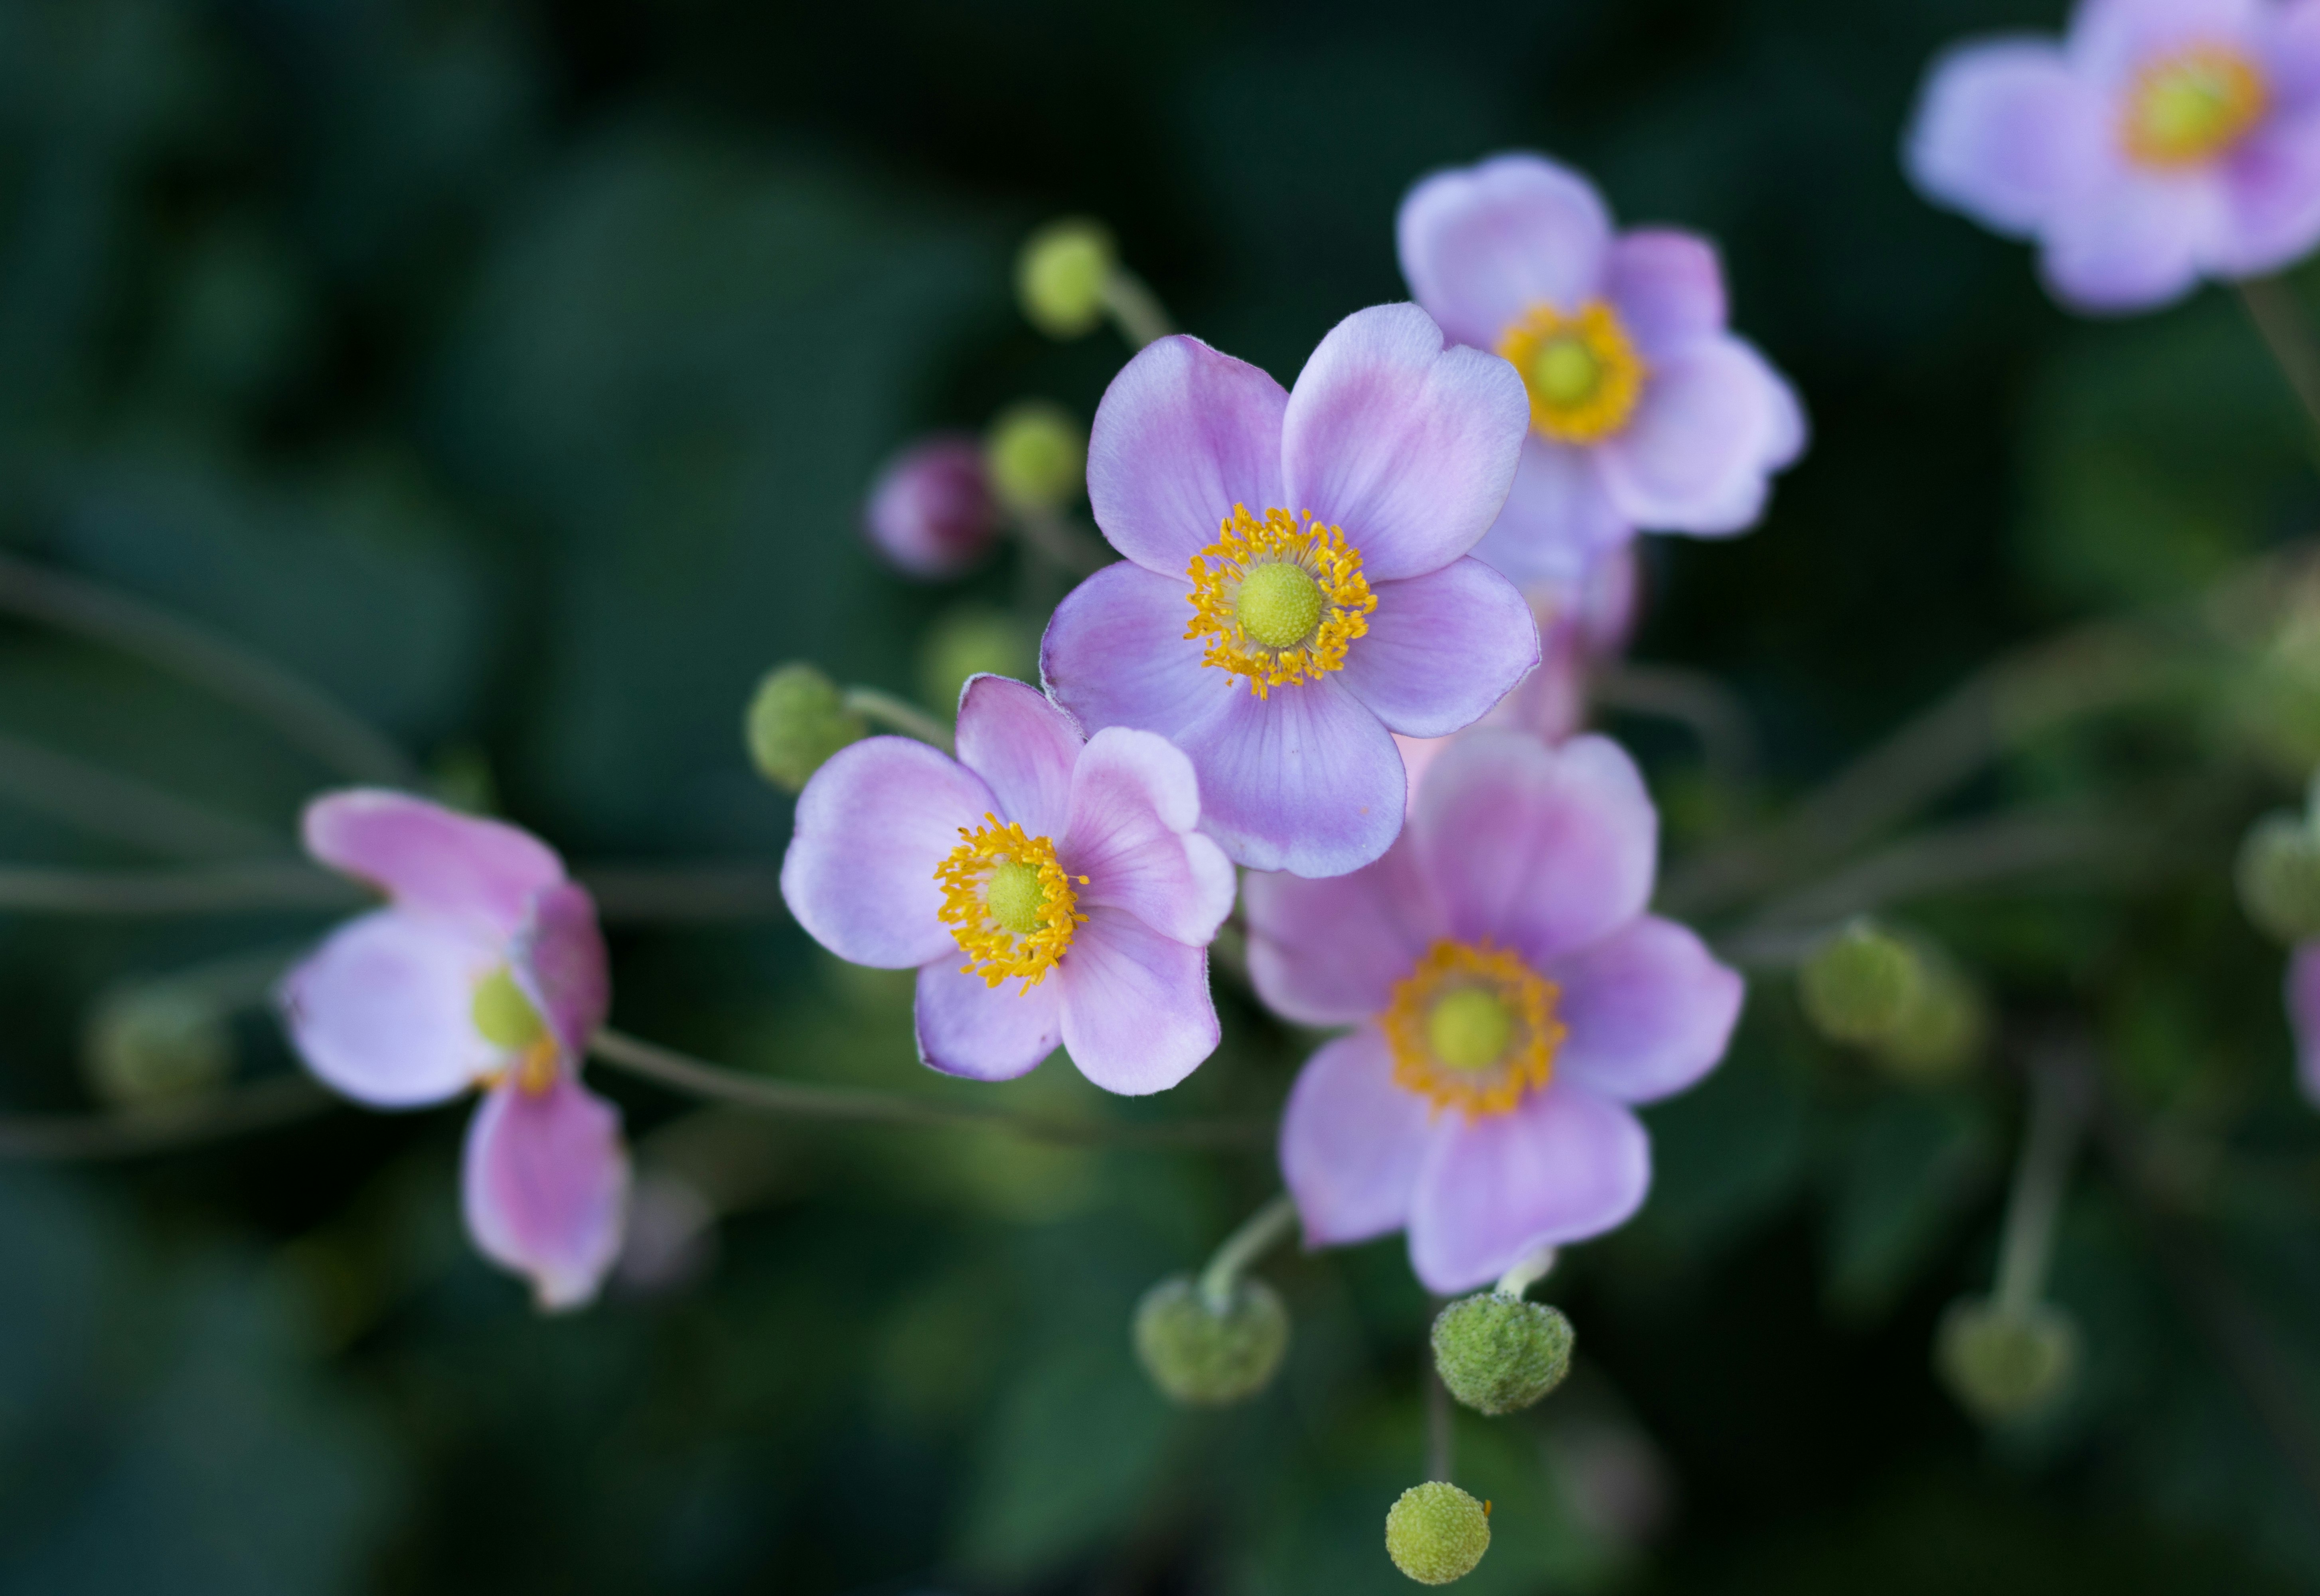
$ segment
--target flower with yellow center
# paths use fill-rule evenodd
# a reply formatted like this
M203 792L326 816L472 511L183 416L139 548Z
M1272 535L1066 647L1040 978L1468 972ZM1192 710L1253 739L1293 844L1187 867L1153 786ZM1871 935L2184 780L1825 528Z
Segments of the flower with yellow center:
M1627 424L1640 399L1648 369L1614 309L1602 300L1593 300L1569 316L1547 304L1534 305L1502 332L1497 352L1518 370L1529 394L1533 427L1543 436L1562 443L1591 444L1618 432Z
M2149 64L2139 72L2128 95L2121 134L2128 156L2146 166L2166 168L2196 166L2227 152L2249 133L2269 109L2270 95L2260 71L2243 53L2227 46L2207 45L2188 49Z
M1075 926L1088 918L1076 911L1073 884L1087 884L1087 876L1072 877L1062 869L1050 838L1028 836L1019 821L1001 825L992 814L985 813L986 827L958 829L964 840L938 867L934 878L946 895L938 915L969 957L960 973L979 975L993 989L1010 977L1022 977L1024 993L1039 984L1068 950Z
M1309 513L1302 523L1286 509L1269 508L1261 521L1239 503L1220 523L1220 538L1191 558L1188 571L1194 617L1184 635L1189 639L1208 639L1201 662L1248 678L1253 694L1264 700L1273 686L1294 684L1342 668L1351 641L1364 635L1377 602L1361 571L1361 556L1346 543L1339 528L1321 524Z
M556 1040L533 1003L515 981L509 967L502 964L477 984L471 1003L471 1018L476 1029L486 1042L513 1056L512 1065L485 1077L485 1085L495 1085L512 1073L513 1083L526 1093L538 1097L555 1084L557 1056Z
M1554 984L1531 970L1516 953L1484 941L1468 944L1441 939L1420 958L1410 975L1396 984L1381 1023L1391 1052L1396 1084L1431 1100L1436 1111L1456 1107L1472 1120L1509 1111L1531 1090L1543 1089L1552 1080L1554 1059L1568 1031L1554 1013L1560 992Z

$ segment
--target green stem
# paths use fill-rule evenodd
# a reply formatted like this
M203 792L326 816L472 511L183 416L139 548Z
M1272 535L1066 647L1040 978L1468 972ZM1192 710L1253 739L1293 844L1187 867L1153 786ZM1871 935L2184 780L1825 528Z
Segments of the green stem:
M134 779L32 743L0 735L0 792L24 808L74 827L89 835L168 857L195 858L258 855L285 851L287 839L250 823L213 812Z
M855 686L846 689L842 699L844 709L895 731L929 743L947 753L954 748L952 732L931 715L901 699L871 687Z
M1140 278L1124 268L1115 267L1103 286L1102 305L1125 340L1138 349L1174 332L1172 323L1155 295Z
M1200 1291L1211 1306L1220 1309L1228 1301L1239 1274L1293 1230L1298 1217L1293 1199L1282 1192L1263 1206L1220 1245L1200 1277Z
M0 866L0 911L107 917L171 916L305 910L346 910L361 906L366 897L355 885L302 861L267 862L165 870L116 871Z
M1708 766L1729 781L1746 781L1757 768L1756 739L1745 706L1735 694L1706 673L1663 666L1607 662L1590 672L1588 693L1595 703L1619 712L1674 721L1692 732Z
M1557 1248L1546 1247L1536 1249L1504 1274L1493 1287L1497 1293L1519 1298L1533 1285L1547 1277L1557 1263Z
M2033 1066L2030 1121L2016 1167L2005 1220L1994 1301L2000 1311L2025 1315L2041 1301L2053 1254L2054 1230L2067 1186L2069 1169L2087 1113L2086 1094L2078 1084L2053 1066Z
M0 1156L32 1160L94 1161L126 1158L171 1151L288 1124L315 1116L337 1101L304 1074L276 1077L176 1104L159 1104L136 1111L104 1114L0 1116Z
M1427 1480L1447 1483L1454 1483L1455 1461L1455 1418L1450 1395L1435 1365L1430 1347L1422 1355L1427 1437Z

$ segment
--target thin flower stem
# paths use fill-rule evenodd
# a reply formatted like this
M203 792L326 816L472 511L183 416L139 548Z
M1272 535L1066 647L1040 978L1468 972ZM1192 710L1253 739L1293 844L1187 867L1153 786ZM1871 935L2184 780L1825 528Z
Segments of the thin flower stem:
M1200 1277L1200 1290L1206 1300L1219 1308L1228 1301L1237 1278L1261 1256L1290 1234L1296 1223L1297 1211L1292 1198L1286 1192L1277 1194L1246 1220L1220 1245Z
M1173 325L1159 300L1146 283L1124 268L1115 267L1105 281L1102 295L1103 306L1124 340L1138 349L1174 332Z
M2261 337L2317 433L2320 433L2320 349L2315 349L2309 322L2294 292L2277 277L2243 280L2237 286L2241 301Z
M0 793L28 810L74 827L86 834L171 857L197 858L259 855L286 851L289 839L240 819L215 812L143 783L35 744L0 735Z
M1434 1365L1430 1347L1422 1356L1427 1435L1427 1480L1447 1483L1454 1483L1455 1459L1455 1418L1450 1395Z
M420 774L403 752L363 721L309 684L222 637L105 587L0 554L0 609L121 649L196 685L270 722L280 732L343 777L356 782L415 788L422 784Z
M1994 1301L2002 1311L2025 1315L2042 1300L2053 1248L2054 1229L2067 1186L2070 1167L2087 1114L2084 1089L2078 1081L2053 1065L2033 1064L2031 1075L2031 1113L2014 1175L2004 1227Z
M725 1068L606 1028L592 1038L589 1051L596 1059L678 1092L773 1114L857 1123L929 1126L965 1125L1004 1130L1034 1140L1076 1146L1114 1145L1188 1150L1256 1150L1269 1147L1273 1128L1270 1120L1209 1120L1152 1123L1074 1119L1025 1113L988 1103L915 1097L775 1080Z
M1086 576L1113 562L1115 558L1107 545L1052 507L1028 507L1016 510L1012 522L1023 542L1056 567L1074 576Z
M932 745L947 753L953 751L953 733L931 715L901 699L871 687L855 686L846 689L842 702L846 710L901 733Z
M1674 721L1692 732L1709 767L1727 780L1742 783L1753 777L1758 764L1755 734L1745 704L1730 689L1706 673L1663 666L1609 661L1590 673L1589 692L1594 703L1619 712Z
M303 862L285 860L161 870L86 870L0 865L0 911L100 917L159 917L304 910L344 910L361 906L366 895L354 884Z
M138 1111L100 1114L0 1116L0 1157L56 1161L104 1161L169 1152L293 1123L321 1114L337 1101L306 1075L295 1075L276 1077L176 1104L159 1104Z
M1493 1289L1498 1293L1520 1299L1532 1285L1546 1278L1554 1267L1558 1257L1557 1248L1544 1246L1530 1254L1504 1274Z

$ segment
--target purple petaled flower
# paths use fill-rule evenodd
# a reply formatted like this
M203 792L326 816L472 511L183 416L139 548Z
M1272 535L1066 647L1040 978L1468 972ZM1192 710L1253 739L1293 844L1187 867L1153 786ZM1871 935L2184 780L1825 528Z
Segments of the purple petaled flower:
M1466 553L1496 516L1514 472L1527 413L1519 380L1502 361L1445 344L1423 310L1403 304L1360 311L1327 334L1287 394L1265 372L1183 335L1151 343L1113 379L1092 425L1087 477L1096 520L1127 561L1097 573L1063 601L1044 638L1041 668L1051 693L1085 724L1156 730L1189 755L1199 775L1205 828L1237 863L1317 876L1345 873L1381 856L1400 828L1404 772L1391 733L1442 736L1474 721L1538 662L1536 630L1518 591Z
M1627 1106L1686 1089L1720 1060L1741 1007L1744 985L1688 929L1645 913L1655 872L1657 817L1634 764L1615 743L1590 734L1553 748L1520 733L1481 729L1460 737L1430 770L1401 840L1373 866L1326 883L1255 875L1246 881L1251 975L1267 1005L1298 1023L1358 1027L1313 1055L1292 1088L1281 1131L1280 1160L1310 1245L1339 1245L1407 1229L1415 1273L1434 1292L1460 1292L1502 1274L1536 1248L1593 1237L1623 1222L1642 1202L1651 1177L1646 1134Z
M2298 945L2292 954L2284 984L2286 1005L2296 1043L2299 1087L2308 1101L2320 1107L2320 942L2307 942Z
M1029 686L997 676L975 676L961 694L956 761L921 742L881 736L843 749L813 775L802 794L782 876L784 897L802 927L839 957L875 968L917 967L916 1034L922 1061L947 1073L983 1080L1011 1079L1035 1068L1060 1041L1089 1080L1116 1093L1144 1094L1175 1085L1214 1050L1220 1030L1207 982L1205 948L1232 906L1234 873L1219 848L1199 833L1201 798L1189 759L1156 735L1115 728L1085 740L1070 717Z
M2188 293L2203 276L2234 279L2277 270L2320 241L2320 3L2307 0L2080 0L2066 41L2020 35L1971 41L1941 56L1931 68L1904 154L1919 188L2005 235L2038 240L2044 278L2055 296L2080 311L2117 313L2161 305Z
M1423 179L1404 200L1396 222L1400 265L1415 297L1457 341L1498 352L1514 365L1527 386L1531 429L1506 507L1475 554L1518 581L1577 578L1595 552L1627 540L1637 529L1717 536L1741 532L1761 518L1772 475L1795 461L1807 441L1803 413L1790 387L1752 345L1727 331L1725 286L1714 246L1691 233L1646 228L1614 236L1609 214L1592 185L1573 171L1533 154L1510 154Z
M1000 518L979 440L967 435L945 433L920 440L890 458L878 474L864 510L864 532L875 549L903 572L928 579L947 578L964 572L986 553L996 537Z
M344 924L285 979L279 995L294 1043L313 1074L342 1095L390 1110L441 1102L480 1084L485 1094L469 1126L463 1163L464 1208L470 1234L485 1256L530 1279L542 1309L566 1309L590 1301L620 1249L630 1177L618 1111L579 1084L579 1060L610 1006L605 954L592 902L548 847L525 831L391 791L355 790L318 798L304 815L304 846L319 862L384 890L390 905Z

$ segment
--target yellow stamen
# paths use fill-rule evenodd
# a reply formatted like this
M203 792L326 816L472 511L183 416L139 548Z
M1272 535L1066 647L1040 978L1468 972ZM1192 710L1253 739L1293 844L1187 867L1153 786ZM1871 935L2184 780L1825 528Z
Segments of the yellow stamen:
M1381 1022L1392 1054L1396 1084L1430 1099L1436 1111L1455 1107L1472 1119L1511 1111L1529 1090L1543 1089L1552 1080L1554 1059L1568 1031L1554 1015L1560 989L1526 966L1517 954L1485 942L1437 941L1395 988Z
M2261 121L2270 107L2270 91L2257 67L2243 55L2229 46L2201 44L2150 63L2140 71L2128 95L2121 134L2128 156L2150 167L2180 168L2207 161L2231 150Z
M1012 977L1022 977L1027 993L1067 951L1075 926L1088 919L1076 911L1073 884L1087 884L1087 876L1071 877L1062 869L1049 838L1027 836L1019 821L1003 825L986 813L987 827L959 830L964 841L938 867L934 878L946 895L938 915L969 957L960 973L980 974L992 988Z
M1364 635L1377 602L1361 571L1361 555L1346 542L1340 528L1321 524L1308 512L1302 524L1284 508L1267 509L1261 521L1239 503L1220 523L1220 538L1192 558L1188 571L1195 615L1184 636L1189 639L1208 639L1201 662L1248 678L1252 692L1262 699L1275 686L1295 684L1343 667L1350 641Z
M1533 425L1544 436L1563 442L1592 443L1618 431L1627 423L1639 400L1648 369L1613 309L1602 301L1591 301L1570 316L1545 304L1534 305L1503 331L1497 351L1521 374L1530 398Z

